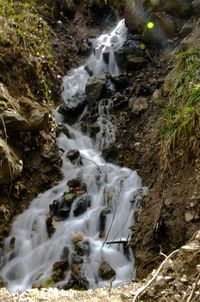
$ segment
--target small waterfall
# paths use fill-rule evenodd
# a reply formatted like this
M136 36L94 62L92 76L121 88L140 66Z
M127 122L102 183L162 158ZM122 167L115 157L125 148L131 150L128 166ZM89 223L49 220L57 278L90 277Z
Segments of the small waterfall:
M9 289L13 291L23 291L35 284L43 284L47 280L54 286L68 288L72 275L76 275L76 269L83 278L88 287L93 288L110 284L111 280L102 277L99 270L102 263L107 263L113 271L113 285L117 285L134 279L134 257L128 244L130 237L130 227L134 222L134 212L138 207L141 198L146 192L146 188L142 187L142 182L136 171L121 167L105 162L93 141L74 127L66 125L69 131L69 135L61 133L57 140L58 147L61 151L63 179L56 186L34 199L29 208L16 218L13 224L11 234L7 239L5 243L6 254L0 274L7 280ZM126 34L126 29L122 20L111 33L102 35L93 41L94 51L85 63L94 75L102 72L107 72L117 76L120 72L114 60L114 49L123 45ZM77 93L83 92L89 75L82 65L68 74L63 81L63 98L65 102ZM109 117L109 106L113 105L102 100L99 104L99 117L98 122L101 128L101 132L98 136L98 142L100 148L114 141L114 128ZM62 273L62 279L55 275L55 268L62 264L65 268ZM105 141L103 132L109 130ZM104 55L109 57L106 65Z

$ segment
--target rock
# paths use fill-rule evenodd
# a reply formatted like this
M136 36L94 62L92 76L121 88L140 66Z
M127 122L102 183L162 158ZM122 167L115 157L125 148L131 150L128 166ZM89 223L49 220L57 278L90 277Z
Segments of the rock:
M79 198L76 202L76 204L73 211L74 216L76 217L82 214L86 211L89 206L90 208L91 200L90 196L83 196Z
M165 40L174 36L176 30L176 26L174 21L171 17L167 15L164 8L158 12L152 12L150 6L149 8L144 6L144 1L136 0L127 0L126 8L125 13L125 19L126 25L130 31L137 31L142 34L143 40L149 43L160 42ZM167 3L169 1L164 1ZM160 1L159 6L160 8ZM173 1L176 2L178 1Z
M0 288L3 288L7 286L7 282L0 274Z
M53 221L52 217L48 217L46 220L46 227L49 238L50 237L53 235L56 229L55 228L53 225Z
M94 76L93 76L89 78L85 89L86 93L89 103L90 107L91 106L101 97L103 89L105 86L107 81L107 77L106 74L102 74Z
M4 127L3 123L4 123L8 132L15 131L23 131L36 130L43 129L48 120L48 111L35 102L33 104L32 100L24 97L19 100L12 97L9 93L5 85L0 82L0 114L1 112L0 127L2 128Z
M60 105L58 109L58 112L63 115L67 122L68 120L70 121L80 115L87 104L87 102L85 94L80 94L74 96L70 99L64 104Z
M77 150L71 150L67 152L66 157L71 161L73 161L79 158L80 156L80 152Z
M118 91L124 90L130 85L130 81L126 75L120 75L116 77L110 76L110 78L111 82L115 85L115 89Z
M166 283L166 281L164 277L162 276L158 276L155 281L156 285L156 286L161 287L163 287Z
M194 0L193 2L192 0L192 4L191 2L193 12L196 16L200 17L200 0Z
M87 56L91 53L92 49L92 43L87 39L82 39L82 40L79 47L79 54L83 55L87 55Z
M199 263L196 267L197 270L200 274L200 265Z
M62 17L63 15L69 18L73 18L76 12L76 8L75 1L73 0L57 0L53 2L54 4L54 9L56 9L56 13L59 13Z
M89 256L91 252L90 245L88 240L84 241L82 241L77 243L74 245L74 249L77 255L80 256L87 256L87 257Z
M145 55L144 51L140 46L140 42L131 40L127 40L122 47L116 50L114 54L117 62L120 67L128 71L134 70L139 70L146 65L147 61L147 59L143 56Z
M200 27L198 24L191 33L191 34L186 37L181 41L180 46L181 50L185 51L186 50L200 50Z
M1 157L0 166L0 184L8 184L14 179L18 176L19 176L23 169L23 163L19 156L17 154L12 148L12 147L8 145L8 143L0 138L0 159Z
M109 263L104 261L100 266L98 270L99 277L103 279L104 280L108 280L116 276L116 272L114 270L109 264Z
M182 39L184 38L193 31L196 25L193 21L189 21L185 23L182 27L180 33L180 35Z
M91 124L89 127L90 137L94 138L96 135L100 130L100 125L99 127L98 123L93 123L95 124Z
M170 0L166 1L164 0L160 0L157 6L156 4L153 8L154 11L163 11L170 14L178 16L187 16L190 14L191 10L191 5L189 0Z
M74 178L68 181L67 184L70 188L74 188L82 186L81 185L81 178L79 177L75 177L77 178Z
M88 290L89 288L89 282L81 271L77 269L77 272L72 272L69 278L69 281L61 288L65 290L71 289L82 290Z
M148 106L148 104L146 98L142 97L134 98L136 97L131 97L129 100L129 108L130 108L132 113L136 115L137 115L146 110L147 110Z
M194 215L192 213L188 212L186 213L185 214L185 218L186 222L189 222L193 220L194 219Z
M64 196L64 200L68 203L72 203L76 197L77 196L73 193L64 193L63 198Z

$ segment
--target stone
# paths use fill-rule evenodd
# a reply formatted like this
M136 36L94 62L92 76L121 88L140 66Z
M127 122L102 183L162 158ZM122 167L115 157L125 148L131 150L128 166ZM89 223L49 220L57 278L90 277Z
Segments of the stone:
M96 75L89 78L87 83L86 86L85 90L89 103L90 106L94 105L97 100L99 100L99 99L102 95L103 88L105 87L107 81L107 77L106 74L98 74L100 75Z
M109 280L114 277L116 276L116 272L114 270L110 265L109 263L104 261L99 267L98 271L99 277L103 279L104 280Z
M0 274L0 288L3 288L7 286L7 282Z
M23 169L23 163L19 156L18 155L11 146L9 146L7 142L0 138L0 159L1 157L0 166L0 184L8 184L13 180L20 175Z
M74 216L76 217L86 212L87 208L90 207L91 201L91 200L90 196L83 196L79 198L76 202L76 204L73 211Z
M147 110L148 106L148 104L146 98L142 97L134 98L136 97L131 97L129 100L129 108L133 114L138 115L142 112L146 110Z
M186 222L189 222L193 220L194 216L192 213L188 212L185 213L185 218Z
M97 122L92 124L89 126L90 137L94 138L99 131L100 131L100 127Z
M196 267L197 270L200 274L200 265L199 263Z
M81 269L73 269L77 272L72 272L69 278L69 281L61 288L65 290L71 289L82 290L88 290L89 288L89 282L84 275L80 270ZM76 266L77 268L77 265Z
M71 150L67 152L66 157L71 161L73 161L79 158L80 157L80 153L79 150Z
M158 287L163 287L166 283L166 281L164 277L162 276L158 276L155 281L155 282Z
M84 241L82 241L77 243L74 245L74 249L77 255L80 256L87 256L87 257L89 256L91 252L90 245L88 240Z
M59 113L63 115L66 121L70 121L80 115L87 104L86 95L84 94L77 94L79 95L75 95L71 98L67 100L67 102L59 106L58 111Z
M186 37L181 41L180 45L180 49L184 51L189 50L200 50L200 26L198 25L196 25L193 31Z
M121 68L126 70L128 71L139 70L146 65L147 61L147 59L145 57L145 53L143 49L142 49L140 45L141 43L137 41L131 40L127 40L122 47L119 48L114 52L115 58L118 64Z
M74 178L68 181L67 184L70 188L82 187L81 186L81 178L79 177L75 177L77 178Z
M193 0L191 4L192 6L193 14L199 17L200 17L200 0Z
M38 130L43 129L48 120L48 114L47 110L43 108L38 104L30 99L24 97L19 100L12 97L9 93L5 85L0 82L0 111L1 115L0 122L0 128L6 127L7 132L17 131L21 131Z

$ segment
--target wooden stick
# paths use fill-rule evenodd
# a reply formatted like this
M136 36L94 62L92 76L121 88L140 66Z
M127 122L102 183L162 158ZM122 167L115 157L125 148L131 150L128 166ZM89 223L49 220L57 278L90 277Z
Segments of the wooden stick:
M136 302L137 298L148 288L158 275L162 268L165 262L177 253L179 252L179 249L176 250L172 252L172 253L168 255L160 265L153 277L145 284L141 287L135 292L135 295L132 301L132 302Z

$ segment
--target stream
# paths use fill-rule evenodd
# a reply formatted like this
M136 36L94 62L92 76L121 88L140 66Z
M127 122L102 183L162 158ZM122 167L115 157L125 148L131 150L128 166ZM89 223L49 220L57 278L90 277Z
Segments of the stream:
M109 117L109 110L112 104L105 105L99 102L99 115L98 122L100 131L95 140L80 131L80 123L76 122L73 126L65 125L69 132L69 136L62 132L57 139L57 143L62 160L62 179L57 185L46 192L41 194L31 202L30 207L15 219L10 236L6 239L5 246L6 252L0 274L7 281L9 291L23 291L34 286L55 286L66 289L73 287L85 289L108 285L112 282L113 286L121 285L134 279L135 274L134 257L129 244L131 233L130 228L134 223L134 213L139 207L141 198L146 194L148 188L142 187L142 182L136 171L114 165L106 162L100 154L103 147L115 142L115 128ZM105 72L117 77L120 73L120 69L115 60L114 52L117 48L121 47L126 40L126 28L122 19L112 31L92 40L93 52L88 58L85 64L71 71L63 78L62 93L63 100L66 105L72 97L85 92L85 87L89 77L88 68L94 76ZM56 111L55 116L58 122L62 122L62 116ZM106 112L106 122L102 124L102 114ZM105 60L105 53L109 58L109 62Z

